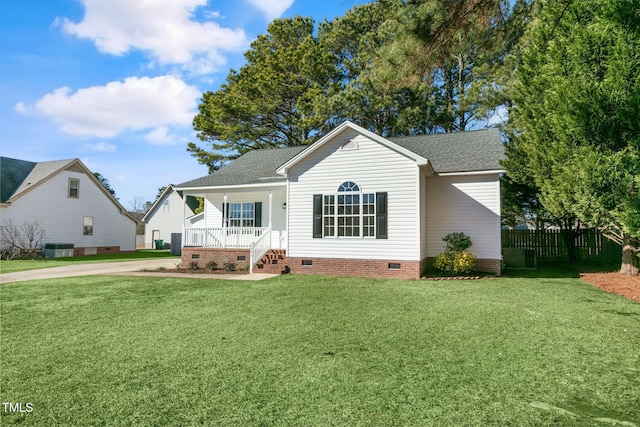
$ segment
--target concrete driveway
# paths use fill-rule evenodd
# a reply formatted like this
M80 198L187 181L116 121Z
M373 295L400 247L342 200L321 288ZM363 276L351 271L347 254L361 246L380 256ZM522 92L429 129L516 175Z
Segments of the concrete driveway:
M157 277L172 277L206 279L245 280L260 280L276 276L272 274L255 273L251 274L224 275L210 274L197 274L162 272L156 272L159 268L163 267L168 269L175 268L180 259L151 259L131 261L72 265L0 274L0 284L22 281L67 277L94 275L146 276Z

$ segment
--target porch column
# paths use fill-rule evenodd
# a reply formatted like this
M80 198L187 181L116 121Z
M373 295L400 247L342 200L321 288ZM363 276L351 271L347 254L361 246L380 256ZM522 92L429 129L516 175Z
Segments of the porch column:
M226 216L227 208L227 193L225 192L223 197L222 214L223 222L222 226L223 242L223 247L226 248L227 246L226 239L227 241L227 220Z
M268 226L271 230L272 226L272 198L273 194L271 189L269 192L269 219Z
M182 228L181 233L182 233L181 244L181 248L183 248L185 244L186 235L185 237L186 229L185 231L186 225L186 201L187 197L186 193L183 192L183 198L182 196L183 204L182 224ZM152 241L152 247L153 245L154 241L153 243Z

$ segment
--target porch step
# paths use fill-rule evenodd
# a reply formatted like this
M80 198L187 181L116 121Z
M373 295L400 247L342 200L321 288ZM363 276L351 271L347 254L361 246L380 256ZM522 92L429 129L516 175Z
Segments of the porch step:
M256 272L275 274L284 274L288 272L288 269L286 265L286 250L282 249L272 249L267 251L256 264L254 270Z

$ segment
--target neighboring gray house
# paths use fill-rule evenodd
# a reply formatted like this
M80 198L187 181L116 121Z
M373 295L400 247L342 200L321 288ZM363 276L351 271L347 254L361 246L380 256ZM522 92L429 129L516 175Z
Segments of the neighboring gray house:
M47 239L46 243L74 244L74 255L84 255L135 250L135 233L137 222L103 186L79 159L72 159L42 162L32 162L4 157L0 157L0 221L4 227L10 222L19 226L26 222L31 224L36 220L46 232Z
M177 185L176 189L187 195L203 197L205 201L203 226L191 227L185 222L182 256L183 263L233 262L250 269L258 268L264 271L284 270L300 273L418 278L423 270L444 247L443 237L450 232L464 232L471 237L478 268L499 274L501 262L500 225L500 174L504 172L499 162L503 157L503 145L497 129L397 138L384 138L349 122L345 122L311 146L251 151L214 174Z

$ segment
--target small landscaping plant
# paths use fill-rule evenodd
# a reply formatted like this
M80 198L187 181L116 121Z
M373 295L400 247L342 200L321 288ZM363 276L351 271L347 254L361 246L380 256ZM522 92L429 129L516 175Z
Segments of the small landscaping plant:
M206 264L206 269L209 270L216 270L218 269L218 265L216 262L212 261L211 261Z
M237 266L236 265L235 263L225 263L223 266L223 270L228 272L235 271Z
M437 255L434 262L434 267L443 272L454 274L467 274L471 272L475 265L475 256L466 250L472 246L471 239L465 234L461 232L447 234L442 240L446 243L445 251Z
M186 269L189 270L198 270L199 268L199 266L197 262L191 262L187 265Z

